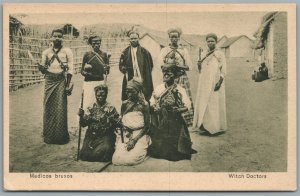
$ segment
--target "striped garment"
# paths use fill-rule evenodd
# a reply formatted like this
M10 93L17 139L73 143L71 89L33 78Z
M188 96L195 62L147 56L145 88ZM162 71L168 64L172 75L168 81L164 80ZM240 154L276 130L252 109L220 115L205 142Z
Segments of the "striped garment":
M183 117L188 127L192 126L193 124L194 106L193 106L191 90L190 89L190 83L186 73L183 74L183 75L175 79L175 83L178 84L183 87L186 91L186 92L190 99L191 103L191 108L186 112L182 114Z
M58 74L47 72L45 75L45 85L44 108L43 132L44 142L48 144L65 144L69 142L69 137L67 119L67 96L65 92L66 83L65 78L63 73L58 73Z

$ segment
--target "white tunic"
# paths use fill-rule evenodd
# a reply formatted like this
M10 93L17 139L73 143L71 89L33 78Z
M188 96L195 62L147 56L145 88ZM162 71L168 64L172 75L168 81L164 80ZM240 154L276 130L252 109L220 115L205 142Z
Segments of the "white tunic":
M67 64L68 66L68 71L66 71L70 74L73 74L74 70L73 59L73 55L71 49L66 47L62 47L58 54L57 54L62 63ZM50 60L54 54L52 47L43 51L42 56L42 61L41 63L44 67L49 60L50 62ZM51 64L48 69L49 72L54 73L61 73L63 70L60 64L56 58L55 57L53 61ZM53 50L57 51L56 49Z
M197 91L195 107L193 123L193 127L199 128L203 124L204 128L208 130L212 134L216 133L220 131L225 131L227 128L226 116L225 93L225 84L226 64L226 60L223 52L217 49L213 54L207 57L202 63L202 67L201 72L199 75ZM218 91L214 91L215 85L219 80L221 75L224 79L220 89ZM204 56L207 54L203 54L203 58Z
M140 79L141 81L142 79L140 71L138 64L137 57L137 47L131 47L131 52L132 62L134 74L134 77L136 77ZM128 79L128 76L127 77Z

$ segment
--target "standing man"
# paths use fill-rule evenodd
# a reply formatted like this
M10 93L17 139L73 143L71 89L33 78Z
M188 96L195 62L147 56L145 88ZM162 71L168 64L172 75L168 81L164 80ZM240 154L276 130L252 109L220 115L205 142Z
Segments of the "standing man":
M198 128L201 135L216 136L222 134L227 128L226 114L225 93L225 86L226 64L226 59L224 53L216 48L216 44L218 40L216 34L211 33L206 36L206 40L208 48L208 51L203 55L201 60L198 63L199 75L197 93L196 99L195 110L193 122L193 127Z
M81 73L84 77L84 81L83 85L84 95L83 109L85 110L89 107L93 107L92 106L96 101L94 90L96 86L102 85L105 83L105 79L109 73L110 68L109 65L109 57L107 53L101 50L100 51L101 41L101 37L99 36L90 36L88 40L89 45L91 45L93 51L89 51L84 54L83 59L81 71Z
M73 55L70 49L62 46L63 38L63 31L60 29L56 29L52 31L52 38L53 46L43 51L42 56L42 63L37 65L39 69L45 76L45 85L43 127L43 132L44 142L48 144L65 144L69 142L69 138L67 116L67 96L71 95L72 89L71 80L73 72Z
M175 82L177 84L181 85L186 91L188 96L189 96L191 104L191 108L187 111L182 114L185 120L188 127L192 126L193 124L193 119L194 109L192 99L192 95L190 87L190 83L186 72L192 70L193 66L190 57L188 50L182 46L179 42L182 32L180 28L172 28L168 30L168 33L170 41L170 45L163 48L162 48L158 57L157 65L162 67L165 63L169 63L166 61L171 61L175 60L176 62L176 66L180 69L182 73L181 76L176 77Z
M122 101L127 100L126 90L127 82L131 80L134 77L141 79L143 84L143 93L148 103L153 91L152 73L151 75L153 65L153 61L150 53L144 48L139 45L139 34L134 31L130 31L129 34L130 42L130 46L125 49L122 53L120 58L119 67L120 70L124 75L122 87Z

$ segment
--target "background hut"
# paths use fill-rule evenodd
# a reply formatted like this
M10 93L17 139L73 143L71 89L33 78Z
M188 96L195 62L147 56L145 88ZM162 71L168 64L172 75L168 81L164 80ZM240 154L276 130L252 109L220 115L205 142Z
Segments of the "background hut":
M10 16L9 17L9 35L12 36L21 36L25 33L24 24L17 19L16 17Z
M218 40L217 44L217 48L220 48L227 40L228 42L228 37L224 35L225 36L223 36Z
M287 78L287 68L288 70L287 61L287 18L287 12L270 12L264 16L262 20L261 25L254 35L256 37L256 41L255 46L257 57L259 59L260 63L265 62L265 63L269 70L269 76L275 79L282 78Z
M253 47L253 41L245 35L239 35L241 36L236 36L228 38L220 47L224 52L226 57L229 58L253 58L254 56L254 51L252 45Z
M149 33L146 33L140 37L140 44L150 52L155 63L156 60L160 52L161 48L162 48L168 45L168 39L165 37L160 37L160 36Z

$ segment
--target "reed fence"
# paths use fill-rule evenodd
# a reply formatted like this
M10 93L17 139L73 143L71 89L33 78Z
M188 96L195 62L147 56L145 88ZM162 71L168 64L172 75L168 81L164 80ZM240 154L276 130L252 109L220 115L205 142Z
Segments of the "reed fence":
M20 88L39 83L44 81L44 76L39 72L37 67L28 55L28 49L32 54L37 61L41 61L41 55L43 51L50 46L51 41L47 39L31 37L10 36L9 55L9 64L10 68L9 79L9 86L10 91L14 91ZM125 38L102 38L101 49L102 50L111 54L110 65L115 67L118 63L121 53L124 48L128 46L128 40ZM69 39L64 41L64 46L68 47L72 50L74 58L74 63L75 73L80 73L81 69L83 54L91 49L85 40L79 39Z

